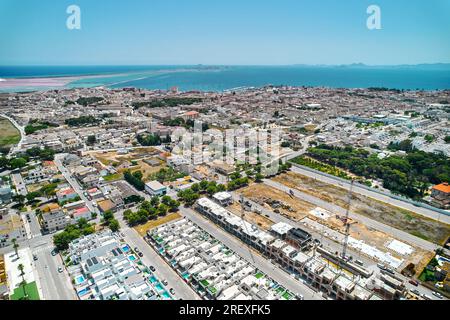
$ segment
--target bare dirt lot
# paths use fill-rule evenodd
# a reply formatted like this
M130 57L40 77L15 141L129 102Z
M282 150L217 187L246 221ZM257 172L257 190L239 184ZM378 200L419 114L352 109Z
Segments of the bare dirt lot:
M165 163L155 157L159 152L159 151L153 148L142 148L138 149L135 149L127 154L119 154L115 151L107 152L98 152L90 154L105 165L112 165L117 168L118 172L122 173L127 170L130 170L131 172L140 171L143 173L143 178L144 182L148 182L148 177L149 175L159 171L162 168L166 167ZM160 165L153 166L143 161L153 159L159 161Z
M277 201L282 204L278 209L281 214L294 221L299 221L306 217L319 223L330 229L345 234L345 227L343 221L335 213L331 212L327 220L316 217L309 212L317 207L308 202L295 198L290 197L287 193L278 190L263 184L253 184L239 191L247 198L273 211L275 209L269 204ZM415 251L409 256L402 257L397 253L387 248L386 244L393 239L388 235L384 233L368 227L363 224L356 221L350 220L351 225L350 230L350 236L355 239L362 240L366 243L379 249L386 252L390 252L393 256L405 259L404 265L411 262L418 266L426 264L429 260L433 253L411 245ZM255 217L261 219L261 216L256 213L249 213L245 211L244 219L253 223L260 223L261 228L269 229L272 221L258 221ZM242 211L240 205L236 203L229 208L233 213L238 214ZM344 204L347 196L346 190L342 189L336 192L345 200L342 200ZM312 195L320 197L319 190ZM286 209L288 206L292 210ZM416 270L422 270L417 267ZM295 188L292 184L290 187Z
M251 211L243 210L242 209L240 204L236 202L233 203L233 204L226 208L235 215L242 217L245 221L257 225L264 230L270 230L271 226L275 223L273 221L266 217L260 214Z
M375 220L407 232L424 239L439 244L443 244L450 235L450 226L446 224L427 218L410 211L396 207L380 201L354 193L352 197L351 207L351 211L371 218ZM347 208L347 202L348 190L327 184L293 172L291 172L275 177L273 180L312 196L316 197L344 208Z
M177 213L173 213L161 218L159 218L155 220L151 220L146 223L145 224L134 227L135 230L143 237L146 235L148 230L153 229L159 226L175 220L181 219L182 217L178 212Z
M310 210L314 209L316 206L308 202L298 199L290 197L288 194L263 184L252 184L246 188L239 190L245 197L263 206L268 209L274 210L279 210L279 213L295 221L299 221L308 214Z

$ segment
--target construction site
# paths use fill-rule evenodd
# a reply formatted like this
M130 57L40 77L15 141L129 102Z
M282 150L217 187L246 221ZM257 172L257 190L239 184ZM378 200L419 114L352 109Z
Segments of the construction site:
M414 265L414 273L417 277L433 256L434 253L395 238L383 232L369 227L349 217L348 212L353 209L355 194L349 190L342 189L341 194L346 208L347 216L328 211L313 204L287 193L264 184L253 184L239 191L244 198L255 203L260 209L255 206L242 206L238 204L233 205L228 209L236 214L241 214L244 220L257 225L263 229L268 230L275 222L273 218L277 215L296 223L306 230L335 243L335 247L343 246L352 250L357 253L356 258L363 256L373 261L385 264L399 271L412 264Z
M353 192L352 197L352 212L363 215L397 229L402 230L429 241L439 244L444 244L450 233L450 226L446 224L417 214L411 211L400 208ZM348 190L340 187L328 184L294 172L289 172L273 178L273 180L286 186L322 200L336 205L346 209Z

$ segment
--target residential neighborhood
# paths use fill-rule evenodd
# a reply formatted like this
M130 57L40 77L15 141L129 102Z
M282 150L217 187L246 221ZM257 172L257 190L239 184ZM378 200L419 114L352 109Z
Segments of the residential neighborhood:
M22 93L0 93L3 115L26 133L18 145L1 156L0 216L0 242L3 272L2 295L3 299L156 300L199 299L212 300L448 300L449 235L448 144L448 108L449 92L314 88L282 86L268 86L220 93L170 90L80 88ZM47 279L54 272L57 278Z

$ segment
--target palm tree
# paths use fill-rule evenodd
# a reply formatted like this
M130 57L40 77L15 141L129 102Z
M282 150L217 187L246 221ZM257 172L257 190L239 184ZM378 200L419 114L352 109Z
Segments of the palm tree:
M17 267L20 272L20 276L21 276L23 281L25 281L24 278L25 273L24 272L24 266L23 264L19 264L18 267Z
M20 284L21 288L22 286L23 294L23 298L22 296L21 300L29 300L29 299L26 289L27 282L24 279Z
M24 270L24 266L23 264L19 264L18 267L19 272L20 270L20 275L22 278L22 283L21 281L20 285L22 288L24 295L24 299L27 300L28 300L28 296L26 291L26 287L27 283L25 280L24 275L25 275Z
M14 238L10 241L13 243L13 247L15 251L15 253L18 257L18 251L19 245L17 244L17 240L18 239Z

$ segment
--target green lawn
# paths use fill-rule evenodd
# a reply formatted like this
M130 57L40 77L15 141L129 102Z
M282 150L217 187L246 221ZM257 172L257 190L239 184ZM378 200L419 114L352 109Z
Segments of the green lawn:
M283 298L287 300L291 300L293 297L293 295L287 291L282 295Z
M16 144L20 141L20 132L14 127L10 121L4 118L0 117L0 147L10 147Z
M123 177L123 175L119 173L115 174L108 175L103 177L104 180L109 182L114 181L121 180Z
M35 281L31 283L28 283L25 287L28 297L29 300L40 300L40 299ZM24 292L22 287L20 287L15 289L13 295L9 296L11 300L20 300L24 296Z
M209 286L209 282L206 280L201 280L200 283L203 287L208 287Z

